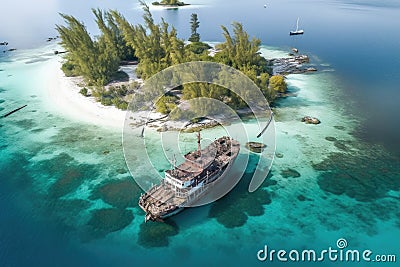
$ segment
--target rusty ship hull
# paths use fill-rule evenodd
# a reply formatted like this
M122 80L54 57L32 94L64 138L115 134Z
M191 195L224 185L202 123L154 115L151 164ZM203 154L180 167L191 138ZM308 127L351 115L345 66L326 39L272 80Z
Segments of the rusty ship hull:
M203 149L200 148L200 134L198 137L198 150L190 152L185 155L185 161L178 166L174 166L174 168L165 172L165 176L161 183L150 188L146 193L142 194L139 200L139 206L146 212L145 221L151 220L154 221L161 221L182 211L183 209L200 200L205 194L213 189L213 185L223 179L227 170L232 166L233 162L239 154L240 145L237 141L225 136L218 139Z

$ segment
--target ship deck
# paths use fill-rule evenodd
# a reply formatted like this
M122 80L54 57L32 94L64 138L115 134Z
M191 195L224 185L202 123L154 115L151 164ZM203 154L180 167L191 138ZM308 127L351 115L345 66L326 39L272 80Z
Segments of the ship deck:
M197 151L191 152L185 155L186 161L172 170L165 171L175 178L182 180L189 179L196 179L192 186L182 188L178 188L164 180L160 184L153 187L140 197L139 204L142 209L146 212L146 220L160 220L169 214L173 213L182 208L190 202L195 200L209 188L208 184L219 178L223 169L239 154L240 146L238 142L227 137L223 137L218 139L201 151ZM201 165L206 162L208 165Z

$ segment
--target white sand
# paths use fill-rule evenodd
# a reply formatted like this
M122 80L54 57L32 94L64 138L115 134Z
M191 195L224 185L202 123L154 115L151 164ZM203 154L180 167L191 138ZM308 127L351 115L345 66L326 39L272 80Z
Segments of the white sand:
M77 85L82 82L82 78L76 78L66 77L62 71L59 59L55 59L50 61L45 67L46 73L44 77L45 81L46 93L49 99L47 101L51 107L51 110L57 112L61 115L76 121L93 124L107 128L118 129L123 129L127 112L120 110L113 106L105 106L96 101L94 97L86 97L79 93L81 87ZM159 113L155 112L137 111L139 112L130 113L128 123L141 125L150 119L155 119L165 116ZM183 127L184 123L182 122L168 121L167 119L151 123L148 127L153 128L166 127L166 129L179 128Z
M45 66L48 70L46 86L46 90L49 97L49 103L62 115L74 120L93 124L109 128L123 128L126 112L118 109L113 106L104 106L95 101L94 97L86 97L80 94L79 92L81 88L76 84L79 82L79 78L70 78L65 76L61 69L61 63L55 60L48 64L52 66Z

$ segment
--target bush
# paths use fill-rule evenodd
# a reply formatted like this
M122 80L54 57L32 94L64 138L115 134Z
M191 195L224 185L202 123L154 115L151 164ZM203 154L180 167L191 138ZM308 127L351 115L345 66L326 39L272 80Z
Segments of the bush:
M269 87L275 91L278 92L282 93L286 92L287 88L287 85L285 80L283 76L279 75L273 75L269 80Z
M128 103L125 101L121 101L117 107L118 108L122 110L127 110L128 108Z
M101 97L100 101L102 105L109 106L110 106L114 103L112 103L112 99L107 97Z
M78 76L77 70L75 65L68 62L68 61L64 63L63 62L61 69L67 77L71 77Z
M193 42L185 46L185 47L187 50L192 52L196 54L201 54L205 51L211 48L212 47L207 44L202 42Z
M110 80L115 81L129 81L129 76L126 72L122 71L118 71L116 72L112 75Z
M126 85L120 85L122 86L118 86L116 89L116 92L118 96L126 96L126 95L128 91L128 89Z
M79 92L81 94L86 97L88 96L88 89L86 87L82 88Z
M111 101L113 105L117 108L122 110L126 110L128 107L128 102L125 101L120 99L121 98L116 97L111 100Z
M156 103L156 111L161 113L164 114L169 114L176 106L178 100L176 96L162 96Z
M136 81L134 81L130 83L128 87L129 87L129 90L133 90L141 88L140 87L140 83Z

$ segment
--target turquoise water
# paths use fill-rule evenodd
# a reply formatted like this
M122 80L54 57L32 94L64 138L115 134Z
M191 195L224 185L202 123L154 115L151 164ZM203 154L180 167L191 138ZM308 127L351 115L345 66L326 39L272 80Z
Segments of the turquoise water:
M52 105L44 88L48 80L48 68L57 65L58 57L53 56L54 44L45 45L33 36L30 40L32 48L0 55L0 114L28 103L26 108L0 121L0 266L130 266L138 264L188 266L244 266L259 265L282 266L290 263L257 262L256 253L266 245L273 249L324 249L330 246L336 247L336 239L345 238L351 249L370 249L376 254L396 254L400 256L398 242L400 235L400 186L398 150L388 151L386 136L395 148L399 141L390 134L377 139L367 130L369 116L356 96L370 88L375 89L376 83L370 83L369 64L344 67L348 61L355 61L360 54L347 52L355 48L353 43L342 44L336 50L324 51L322 40L304 39L287 40L285 26L291 27L289 20L279 24L286 37L280 37L278 31L272 33L271 42L263 37L263 43L281 47L274 54L285 54L288 46L295 45L311 52L313 62L320 71L311 75L289 75L288 80L289 90L296 95L279 101L275 109L277 154L270 174L261 189L251 194L246 191L257 157L252 153L245 176L233 191L220 201L203 207L187 210L176 216L166 224L143 224L143 213L136 204L141 192L128 172L122 150L120 130L71 121ZM334 7L334 13L345 16L355 13L355 18L365 18L366 14L390 14L396 5L389 8L331 2L325 5L307 2L303 5L314 4L321 8L321 17L326 9ZM215 19L215 24L221 24L233 19L247 21L255 27L248 26L253 33L259 30L252 18L244 17L256 4L241 12L239 2L234 1L228 6L221 0L215 7L231 10L230 16ZM386 82L386 95L399 96L392 92L398 78L394 68L398 55L393 51L393 61L376 71L387 76L375 82ZM183 29L193 9L175 11L154 11L157 16L163 15ZM127 14L140 14L134 4L88 1L87 6L119 7ZM60 1L57 5L47 7L50 15L55 10L64 12L73 11L86 17L89 11ZM210 21L205 20L201 27L204 38L218 40L209 25ZM305 125L299 121L304 115L316 116L323 122L319 125ZM204 17L215 10L211 1L195 10ZM302 18L305 29L322 30L306 20L316 16L307 13ZM288 1L280 5L271 1L272 8L289 9L289 14L297 15L295 11L287 6ZM390 102L386 106L384 97L381 103L373 103L377 110L392 107ZM379 46L392 47L397 41L393 39L380 42ZM392 133L390 126L375 124L386 132ZM341 266L345 264L325 261L323 265ZM52 15L38 24L49 25ZM263 47L262 52L269 56L273 55L270 50ZM362 78L368 86L357 89ZM390 24L392 18L388 15L383 24ZM347 79L353 76L357 82L349 83ZM372 55L371 63L375 60L378 55ZM247 156L243 147L241 157ZM42 35L50 34L47 28ZM211 137L216 130L209 130ZM337 39L348 38L344 35Z

